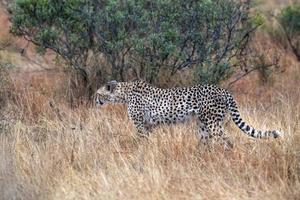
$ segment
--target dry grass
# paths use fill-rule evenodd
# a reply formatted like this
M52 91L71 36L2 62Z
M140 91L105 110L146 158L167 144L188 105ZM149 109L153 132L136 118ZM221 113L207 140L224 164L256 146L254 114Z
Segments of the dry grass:
M195 122L157 128L148 140L137 138L132 123L128 120L125 108L121 106L95 107L71 109L65 105L67 79L64 75L36 73L21 72L14 75L13 102L0 106L0 199L273 199L299 199L300 195L300 101L299 79L300 65L289 52L283 52L280 62L282 72L274 73L272 85L259 85L259 77L254 74L237 83L233 89L241 105L241 111L245 120L257 128L266 129L279 129L285 133L284 138L277 140L257 140L247 137L231 123L226 123L226 129L235 145L233 149L226 151L216 145L211 148L199 144L195 135ZM6 51L1 52L3 60L21 67L24 71L30 69L40 69L35 65ZM268 0L263 2L266 10L273 10L284 3L289 3L289 0ZM259 38L258 44L265 46L269 39ZM188 74L182 74L178 79L187 80ZM1 45L11 41L2 37ZM188 84L188 81L180 83Z
M244 106L241 110L245 119L258 128L277 128L285 131L285 137L280 140L255 140L245 136L231 124L227 125L227 130L236 146L231 150L225 151L217 146L210 149L203 145L199 145L195 135L195 124L191 122L179 125L162 127L157 128L148 140L136 138L134 128L126 116L126 112L123 106L94 107L90 108L83 107L72 110L62 105L49 106L49 102L29 93L25 93L21 96L24 100L16 102L42 102L34 104L19 103L17 108L10 104L10 108L15 108L17 116L7 129L0 134L0 199L297 199L300 195L300 168L299 163L300 143L299 120L300 106L298 101L300 92L292 95L281 93L275 104L270 107L259 105L252 107ZM38 115L32 114L39 111Z

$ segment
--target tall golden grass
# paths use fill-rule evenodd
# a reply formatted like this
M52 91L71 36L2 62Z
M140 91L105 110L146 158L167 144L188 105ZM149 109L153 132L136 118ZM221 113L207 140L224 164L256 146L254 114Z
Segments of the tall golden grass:
M141 139L136 136L136 131L127 115L125 106L117 105L103 107L89 106L82 106L72 109L64 102L68 97L64 75L37 74L36 76L22 73L13 76L12 95L4 95L7 99L0 107L0 199L273 199L300 199L300 112L299 65L289 53L283 51L280 63L283 72L274 73L272 85L259 85L259 76L252 75L239 82L233 87L240 106L240 110L244 119L257 129L277 129L284 132L284 137L279 139L260 140L247 137L229 120L225 123L227 133L234 143L234 148L227 150L215 145L209 147L198 143L196 135L196 124L193 120L188 123L157 127L148 139ZM288 0L268 0L263 4L269 9ZM255 42L264 46L269 39L262 38ZM8 61L18 63L12 56ZM3 57L8 58L8 52L4 52ZM0 97L8 92L0 92ZM183 79L190 74L183 74Z
M0 134L0 199L299 199L300 193L300 126L298 122L300 118L300 106L298 101L300 96L299 87L294 93L284 92L277 92L276 97L271 105L261 103L245 104L240 109L245 120L257 128L266 129L279 129L285 133L284 137L278 140L265 140L253 139L246 136L232 123L226 122L226 129L234 144L234 148L226 151L222 148L217 146L208 147L199 143L195 134L196 124L192 121L182 124L170 126L161 126L154 130L149 139L139 139L131 122L127 117L125 107L118 105L102 107L89 107L83 106L72 110L62 104L57 104L29 91L21 93L17 96L14 104L8 104L6 108L14 109L15 119Z

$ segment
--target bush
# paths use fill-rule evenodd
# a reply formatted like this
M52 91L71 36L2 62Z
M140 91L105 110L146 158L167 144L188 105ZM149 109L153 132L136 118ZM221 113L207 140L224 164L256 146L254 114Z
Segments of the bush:
M150 82L154 82L162 70L169 71L169 77L181 71L188 68L195 71L195 81L217 83L231 74L231 59L243 49L248 41L249 34L254 30L249 20L248 11L249 7L247 3L240 3L234 0L213 1L209 0L196 1L188 0L157 0L153 1L143 0L130 0L126 1L108 0L75 0L69 1L45 0L17 0L12 9L12 33L23 37L37 45L41 54L47 49L51 49L65 59L69 65L80 72L84 78L86 86L91 86L91 77L91 65L96 66L100 74L108 79L112 78L120 80L126 80L129 72L133 71L137 77L145 79ZM104 59L107 66L96 64ZM201 73L205 71L205 76Z
M284 8L279 16L279 21L283 29L288 42L293 52L299 61L300 61L300 34L300 4L294 4Z

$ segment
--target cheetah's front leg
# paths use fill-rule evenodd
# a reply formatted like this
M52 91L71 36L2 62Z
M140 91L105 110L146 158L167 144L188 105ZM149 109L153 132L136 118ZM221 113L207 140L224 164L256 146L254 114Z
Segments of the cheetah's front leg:
M146 137L150 136L149 135L149 131L150 132L148 128L144 125L144 123L138 120L133 120L135 126L138 132L139 136Z
M144 117L144 113L142 112L133 112L130 110L128 110L128 113L131 120L133 121L134 125L136 128L139 136L146 137L150 136L149 135L150 130L149 129L146 125Z

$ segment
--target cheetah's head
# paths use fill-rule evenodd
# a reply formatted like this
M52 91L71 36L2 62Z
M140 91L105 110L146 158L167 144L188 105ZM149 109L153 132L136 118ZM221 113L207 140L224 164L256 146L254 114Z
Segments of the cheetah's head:
M95 102L98 104L102 105L108 103L126 103L127 91L128 93L127 88L125 84L121 82L118 82L114 80L112 81L110 81L107 83L102 87L98 89L96 93L96 97Z

